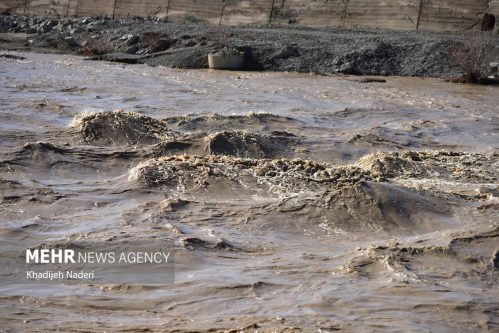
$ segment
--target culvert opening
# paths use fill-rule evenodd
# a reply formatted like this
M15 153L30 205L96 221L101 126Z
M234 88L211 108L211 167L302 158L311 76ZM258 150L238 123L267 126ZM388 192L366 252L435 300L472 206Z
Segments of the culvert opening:
M489 31L493 30L495 26L496 20L495 16L493 14L485 13L482 19L481 26L481 31Z

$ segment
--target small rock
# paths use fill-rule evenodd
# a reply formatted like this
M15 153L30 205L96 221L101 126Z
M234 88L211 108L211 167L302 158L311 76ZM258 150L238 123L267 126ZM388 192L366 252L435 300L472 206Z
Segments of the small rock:
M133 35L131 34L127 34L122 36L121 35L120 40L123 40L124 41L129 39L133 37Z
M129 46L136 44L140 41L140 37L136 35L134 35L126 40L126 44Z
M135 54L139 51L139 47L136 45L134 45L130 47L125 51L125 53L130 54Z
M494 268L499 269L499 251L497 251L493 254L492 259L492 263L494 266Z
M190 40L186 41L183 45L187 47L191 47L196 45L196 42L193 40Z
M340 73L354 75L358 74L357 70L355 70L353 66L350 62L345 62L347 63L343 63L336 71Z
M296 47L287 45L280 50L276 57L279 58L287 58L297 56L300 54L297 48Z
M42 24L37 30L38 33L40 34L44 34L49 32L52 31L52 26L46 24Z

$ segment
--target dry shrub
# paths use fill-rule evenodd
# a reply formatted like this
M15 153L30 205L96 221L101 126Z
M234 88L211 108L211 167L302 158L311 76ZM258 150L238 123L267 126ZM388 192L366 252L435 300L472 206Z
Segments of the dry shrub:
M152 52L158 52L166 50L170 48L175 42L175 40L164 34L157 32L151 32L147 33L144 33L143 38L144 42L148 45L149 50Z
M67 38L60 34L56 34L58 35L49 35L45 37L44 38L44 44L49 48L64 50L76 50L78 49L80 45L72 38Z
M462 43L455 45L449 49L449 59L457 64L464 75L465 82L476 83L480 83L482 79L487 78L490 71L490 63L492 59L495 45L495 39L490 34L484 33L480 33L468 36L467 39Z
M110 53L114 52L114 48L110 44L106 42L101 39L97 39L87 38L82 44L82 46L79 52L80 53L86 55L101 55Z
M229 35L225 27L219 26L212 31L212 37L211 39L213 43L213 45L212 45L215 49L220 50L226 47L227 47L227 43L229 36Z

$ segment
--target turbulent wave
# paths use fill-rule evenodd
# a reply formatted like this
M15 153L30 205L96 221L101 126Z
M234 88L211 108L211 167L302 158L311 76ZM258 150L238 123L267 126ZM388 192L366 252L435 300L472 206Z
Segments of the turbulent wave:
M306 214L309 222L327 220L330 225L344 230L367 229L399 232L410 234L440 230L449 226L454 207L458 207L463 198L458 192L442 188L441 180L475 183L498 181L493 165L497 162L497 154L474 154L439 152L419 152L409 151L402 153L378 153L366 156L350 165L323 164L301 159L244 159L225 156L177 156L152 159L142 163L130 170L128 179L150 188L158 188L170 195L190 197L199 200L248 200L253 197L283 200L277 209L281 212ZM427 186L419 189L412 186L404 186L404 179L425 178ZM466 199L483 202L487 198L478 193ZM438 186L431 186L433 180Z
M88 143L103 145L119 145L128 144L132 145L141 144L151 144L175 138L177 134L169 129L166 123L134 112L126 112L118 110L114 112L98 112L83 114L74 118L70 126L78 131L78 134L82 140Z

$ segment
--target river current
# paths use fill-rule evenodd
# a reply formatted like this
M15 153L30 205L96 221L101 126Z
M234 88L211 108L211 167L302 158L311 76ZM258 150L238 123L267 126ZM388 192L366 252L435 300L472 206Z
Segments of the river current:
M175 281L160 285L71 283L29 284L11 278L5 269L0 275L0 332L46 331L133 332L139 331L312 332L401 332L499 331L499 226L499 89L491 86L459 85L435 79L386 77L386 82L370 82L348 76L324 76L290 73L189 70L89 61L77 56L9 52L17 57L0 57L0 238L2 255L15 246L76 241L106 242L109 238L130 241L167 240L175 246Z

